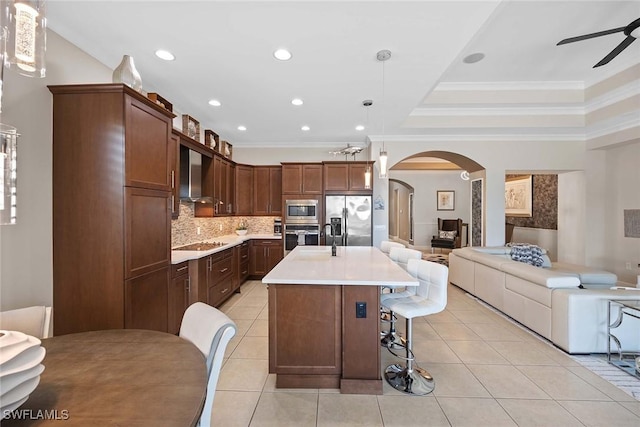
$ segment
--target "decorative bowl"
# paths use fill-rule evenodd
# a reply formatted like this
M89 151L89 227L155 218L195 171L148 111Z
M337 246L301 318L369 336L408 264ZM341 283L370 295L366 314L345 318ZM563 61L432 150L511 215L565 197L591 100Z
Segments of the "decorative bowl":
M246 235L248 230L244 229L238 229L240 230L235 230L235 231L238 235L242 236Z

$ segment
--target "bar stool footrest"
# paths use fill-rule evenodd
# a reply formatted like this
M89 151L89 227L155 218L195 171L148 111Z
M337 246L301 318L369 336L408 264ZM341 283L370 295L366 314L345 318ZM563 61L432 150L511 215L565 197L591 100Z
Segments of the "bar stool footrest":
M385 369L384 376L387 383L397 390L404 393L412 395L425 395L431 393L435 387L435 382L429 374L430 379L426 378L415 370L409 371L407 368L397 364L391 364Z

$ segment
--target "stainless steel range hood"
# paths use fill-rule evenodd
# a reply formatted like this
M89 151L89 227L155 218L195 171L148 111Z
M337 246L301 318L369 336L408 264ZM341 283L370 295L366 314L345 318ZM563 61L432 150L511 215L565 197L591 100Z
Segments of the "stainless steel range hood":
M185 202L208 203L213 203L213 197L202 197L202 154L187 148L181 145L180 150L180 200Z

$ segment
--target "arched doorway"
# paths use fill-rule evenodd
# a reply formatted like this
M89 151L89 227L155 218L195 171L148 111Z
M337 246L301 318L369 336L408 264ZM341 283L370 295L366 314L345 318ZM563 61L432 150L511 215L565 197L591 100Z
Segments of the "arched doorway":
M484 168L472 159L456 153L444 151L426 151L411 155L392 165L389 171L389 213L388 228L390 238L396 239L420 249L430 248L431 238L437 234L438 218L449 219L461 218L465 224L462 239L463 245L483 245L483 188ZM452 198L446 206L438 205L438 194L443 194ZM467 172L461 177L462 171Z

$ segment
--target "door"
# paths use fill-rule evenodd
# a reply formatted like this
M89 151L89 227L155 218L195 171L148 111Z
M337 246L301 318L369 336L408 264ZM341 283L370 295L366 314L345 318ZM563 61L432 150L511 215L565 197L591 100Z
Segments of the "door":
M345 222L344 226L345 230L344 241L345 246L371 246L372 242L371 236L372 222L372 207L371 196L346 196Z

